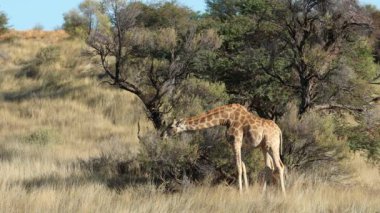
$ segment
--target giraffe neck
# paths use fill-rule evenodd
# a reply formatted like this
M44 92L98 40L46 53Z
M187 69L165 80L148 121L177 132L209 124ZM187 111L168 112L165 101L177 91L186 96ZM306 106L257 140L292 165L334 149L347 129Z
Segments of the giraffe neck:
M222 110L212 110L202 114L192 117L187 118L183 121L186 126L186 130L199 130L221 125L227 125L230 121L227 112Z

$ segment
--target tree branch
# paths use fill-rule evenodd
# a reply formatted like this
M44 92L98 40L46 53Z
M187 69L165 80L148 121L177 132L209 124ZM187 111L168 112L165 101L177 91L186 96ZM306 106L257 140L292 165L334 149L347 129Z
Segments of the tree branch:
M315 105L313 108L313 109L318 110L322 110L339 109L353 111L359 112L363 112L364 110L363 108L359 107L357 107L349 105L345 105L333 103L329 104Z
M285 86L289 87L295 90L299 90L299 87L297 86L292 85L288 83L280 76L276 74L271 72L269 68L267 68L263 65L261 63L260 67L265 73Z

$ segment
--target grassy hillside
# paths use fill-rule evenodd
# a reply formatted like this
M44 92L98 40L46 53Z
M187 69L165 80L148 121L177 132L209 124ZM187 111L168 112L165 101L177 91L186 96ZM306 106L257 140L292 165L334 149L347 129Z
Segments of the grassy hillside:
M120 191L113 189L99 174L88 171L85 166L87 162L111 155L121 159L127 159L138 151L137 126L140 122L142 133L152 128L150 122L146 120L143 109L138 99L128 93L109 87L100 80L100 69L97 65L97 59L89 56L83 43L67 39L67 35L62 31L52 32L30 31L26 32L13 32L1 38L0 49L0 206L1 212L165 212L354 212L380 212L380 181L378 169L366 163L360 155L354 155L345 162L355 175L342 182L328 182L303 175L291 174L287 181L288 195L285 199L274 187L265 196L261 192L261 186L255 183L246 193L239 195L235 187L222 185L214 187L207 186L187 188L180 192L171 194L163 193L161 189L150 185L128 187Z

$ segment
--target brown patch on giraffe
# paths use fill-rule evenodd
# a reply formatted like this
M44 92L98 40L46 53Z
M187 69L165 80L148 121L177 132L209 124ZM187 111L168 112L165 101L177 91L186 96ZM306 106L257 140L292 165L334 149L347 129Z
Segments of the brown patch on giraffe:
M201 128L207 128L209 126L205 124L201 124L200 127Z
M243 114L241 114L238 112L236 112L235 115L235 119L238 120L239 120L242 115Z
M242 123L247 123L249 119L247 116L241 116L243 117L239 118L239 121Z
M219 119L227 117L227 114L225 113L219 112L221 113L217 113L219 114L215 117L218 118L219 118Z

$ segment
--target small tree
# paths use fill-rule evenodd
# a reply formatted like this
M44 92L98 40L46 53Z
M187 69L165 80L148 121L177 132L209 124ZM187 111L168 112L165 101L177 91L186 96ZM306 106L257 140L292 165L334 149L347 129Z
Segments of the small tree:
M360 112L368 97L356 95L367 91L364 81L368 81L368 75L373 75L376 66L367 54L366 38L370 32L371 22L365 12L355 1L347 0L338 2L334 1L314 1L298 0L294 1L276 0L230 1L222 0L208 1L210 13L219 23L219 33L223 35L224 41L213 68L219 71L216 80L221 80L225 82L229 91L237 101L246 103L263 117L276 118L281 116L289 99L297 99L300 116L310 108L327 109L347 109ZM348 88L337 90L339 84L336 80L347 75L347 67L356 77L352 75L348 81ZM340 98L345 96L356 100L352 105ZM366 64L368 69L358 68ZM353 60L352 53L358 56Z
M78 10L72 10L67 13L64 14L64 23L62 27L68 34L75 37L80 35L82 34L84 30L84 26L86 26L86 22L84 18L80 13Z
M141 3L130 3L120 0L102 1L103 9L109 20L97 25L96 29L93 29L87 39L88 44L100 58L103 69L108 77L112 80L111 84L136 95L145 106L149 118L157 129L161 128L163 121L163 115L169 112L172 106L164 104L164 100L170 98L172 92L191 72L192 60L200 50L212 50L220 44L219 38L213 30L197 31L196 23L192 20L193 12L169 2L162 5L153 6L149 8L160 15L146 18L147 14L140 14L143 8ZM162 11L167 11L161 16ZM150 26L145 21L149 21ZM159 20L152 21L155 18Z
M98 23L102 18L102 5L98 1L92 0L86 0L79 5L79 10L75 9L68 12L64 14L64 20L63 29L67 32L72 36L77 37L84 36L88 36L92 31L100 23Z
M5 13L0 11L0 34L6 32L8 29L8 19Z

